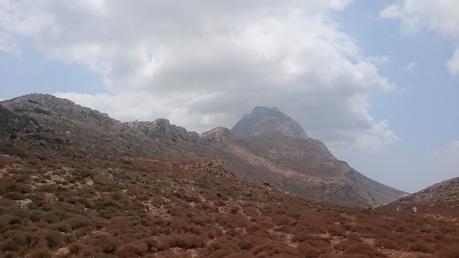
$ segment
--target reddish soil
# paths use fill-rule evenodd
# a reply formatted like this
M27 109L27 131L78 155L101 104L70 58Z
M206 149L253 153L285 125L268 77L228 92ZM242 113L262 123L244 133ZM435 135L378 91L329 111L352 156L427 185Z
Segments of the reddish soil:
M187 161L181 162L135 157L116 159L105 159L90 157L77 160L57 156L51 159L21 158L0 155L0 257L299 257L459 257L459 226L457 222L419 214L398 213L391 209L367 209L349 208L307 201L290 195L266 185L251 184L238 178L220 161Z

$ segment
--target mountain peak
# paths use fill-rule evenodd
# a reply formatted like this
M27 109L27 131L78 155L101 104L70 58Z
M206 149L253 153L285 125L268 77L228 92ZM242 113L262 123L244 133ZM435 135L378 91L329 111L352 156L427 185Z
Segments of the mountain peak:
M254 108L252 112L253 113L269 112L273 112L274 114L274 112L281 113L280 109L278 107L274 107L270 108L262 106L258 106Z
M242 118L230 131L235 135L241 137L249 137L262 135L276 132L288 136L300 138L309 138L300 124L287 115L281 112L279 108L275 107L270 108L261 106L256 106L250 114L245 114Z

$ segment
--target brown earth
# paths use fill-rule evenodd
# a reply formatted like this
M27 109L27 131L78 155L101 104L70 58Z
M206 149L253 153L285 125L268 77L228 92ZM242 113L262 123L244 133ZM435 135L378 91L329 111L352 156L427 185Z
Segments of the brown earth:
M1 257L458 257L459 224L422 216L381 210L349 208L307 201L267 186L248 183L240 179L220 161L175 161L159 160L146 157L127 157L116 160L87 158L84 162L58 157L43 160L35 157L24 158L0 156L0 249Z

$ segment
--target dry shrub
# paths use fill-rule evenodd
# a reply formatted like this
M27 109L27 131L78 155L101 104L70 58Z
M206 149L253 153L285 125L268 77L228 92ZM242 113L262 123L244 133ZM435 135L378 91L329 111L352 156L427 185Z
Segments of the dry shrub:
M296 220L297 220L301 217L301 213L300 209L291 207L287 209L286 214L290 217Z
M359 234L353 232L349 232L351 233L346 234L346 238L347 240L356 241L360 242L361 240L361 238Z
M373 247L365 243L357 243L359 244L355 244L351 245L344 250L344 254L364 254L369 256L370 257L378 256L378 254L377 250Z
M0 155L0 169L4 168L8 165L14 163L14 158L8 156L2 155Z
M114 237L110 235L99 235L92 240L92 243L96 246L104 253L111 254L115 252L119 243L119 241Z
M389 239L384 238L382 239L377 239L376 242L376 246L382 248L397 250L401 249L401 246L396 242Z
M73 230L79 229L84 227L89 226L92 224L89 218L81 216L74 216L76 217L69 218L63 221L66 224L71 227L72 231Z
M276 225L282 226L283 225L288 225L290 222L290 220L288 216L284 215L272 215L271 218L273 223Z
M338 236L345 236L345 232L344 229L339 226L335 225L328 227L328 231L331 235Z
M243 250L249 250L253 248L253 244L249 241L246 239L241 239L238 243L239 248Z
M307 229L296 229L296 232L294 232L294 236L293 240L297 242L302 242L311 238L311 232Z
M48 230L44 232L44 238L46 241L48 247L53 249L58 247L64 245L65 242L64 237L61 233L53 230Z
M255 258L255 256L249 252L247 251L242 251L238 252L224 257L226 258Z
M219 249L215 251L211 253L212 254L208 257L211 258L215 258L228 257L226 256L230 255L234 253L234 250L228 249Z
M457 245L449 245L441 248L436 254L439 258L459 258L459 245L455 244Z
M324 239L320 238L315 238L317 239L312 239L307 242L312 245L314 247L320 250L321 250L322 253L327 252L330 250L330 244L329 240Z
M306 242L302 242L304 243L299 244L297 248L298 255L299 253L301 257L309 258L318 257L318 256L321 252L317 248Z
M272 257L279 254L284 254L286 257L286 254L293 253L293 250L289 250L291 249L278 241L274 241L270 240L272 241L267 241L261 245L257 246L253 249L252 253L260 257Z
M52 256L52 255L49 249L45 247L41 247L41 248L36 249L30 253L28 257L33 258L51 258Z
M343 251L347 249L349 247L353 245L361 243L361 242L350 240L344 240L334 246L335 249L338 250Z
M77 243L72 243L74 244L71 244L68 248L71 254L77 255L80 251L81 249L82 251L83 247L82 245Z
M1 156L0 157L0 169L2 169L6 167L6 165L8 165L7 161Z
M245 209L244 207L244 212L247 216L254 217L259 215L258 210L254 207L246 207Z
M208 247L209 253L213 254L215 251L220 250L232 250L231 254L232 253L240 250L239 246L235 243L234 239L233 239L226 237L222 237L215 239Z
M126 258L142 256L146 254L148 252L149 248L147 244L143 241L135 241L126 244L120 245L116 250L116 255L120 257L124 257Z
M311 226L309 227L315 226L313 227L318 226L327 222L326 218L321 214L317 212L305 212L300 216L298 225L301 226Z
M169 246L172 247L176 247L184 249L188 249L199 248L204 246L204 242L202 238L198 236L191 234L185 233L183 234L179 234L170 236L169 239Z
M419 252L423 252L428 253L432 252L432 248L429 244L424 241L422 241L418 240L410 245L409 248L410 251Z
M247 228L248 227L250 222L245 215L244 215L240 213L233 215L230 221L230 226L235 227L243 227Z

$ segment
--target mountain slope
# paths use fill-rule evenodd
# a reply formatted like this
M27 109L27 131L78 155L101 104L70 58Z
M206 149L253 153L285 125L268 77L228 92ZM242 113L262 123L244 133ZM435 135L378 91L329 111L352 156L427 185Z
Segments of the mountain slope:
M459 177L455 178L438 183L418 192L402 198L396 202L390 204L390 207L394 207L399 206L402 210L409 211L415 206L419 212L426 213L452 215L459 217Z
M219 148L229 162L241 176L255 180L275 185L286 191L309 199L325 201L338 204L364 207L369 206L377 206L391 202L400 197L405 193L379 183L364 176L344 162L337 160L322 142L308 137L301 126L294 120L277 109L257 107L249 115L244 115L231 131L220 129L205 133L201 136L212 146ZM211 139L219 139L213 144ZM213 134L218 133L218 137Z
M345 162L339 161L331 154L323 143L308 137L299 124L276 108L272 109L257 107L252 114L246 115L238 124L240 128L250 128L243 137L234 135L233 131L221 128L200 136L181 127L172 125L166 119L158 119L152 122L142 122L122 123L94 110L77 105L69 100L57 98L50 95L32 94L6 101L0 102L9 112L2 112L11 116L26 117L35 124L39 124L42 131L42 145L49 146L73 156L76 159L81 159L81 152L109 158L117 156L154 156L160 158L180 160L204 160L223 159L241 176L252 181L266 183L308 199L363 207L380 205L398 198L403 193L383 186L364 177L349 167ZM45 151L42 147L37 153Z
M24 257L199 257L221 258L284 257L289 258L312 257L429 257L444 258L459 254L456 245L459 240L459 224L415 216L406 216L394 212L343 207L309 201L293 196L268 185L250 183L238 177L225 161L218 160L204 160L186 161L161 159L155 154L137 153L118 142L108 142L91 138L78 141L77 135L84 136L82 126L78 126L81 119L77 114L72 120L76 128L69 139L56 124L50 128L52 117L42 117L31 111L16 112L0 108L0 192L0 256L5 258ZM140 129L114 121L107 120L100 125L102 129L106 123L122 128L107 139L122 137L140 137L145 140L169 142L172 150L186 140L177 137L182 130L169 125L165 122L137 124ZM220 128L213 131L206 139L214 143L226 137L232 137L227 130ZM102 144L92 149L84 149L90 143ZM102 151L111 145L112 154ZM128 154L114 149L119 147L124 148ZM42 110L59 113L58 109L46 109ZM17 133L15 138L8 134L13 130ZM12 148L21 151L22 155L12 152ZM85 126L99 130L94 124ZM103 130L91 136L98 136ZM216 155L221 155L215 147ZM162 130L154 131L159 126Z

